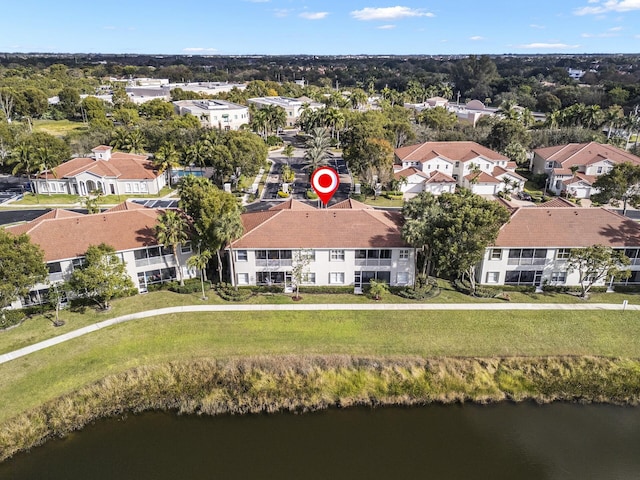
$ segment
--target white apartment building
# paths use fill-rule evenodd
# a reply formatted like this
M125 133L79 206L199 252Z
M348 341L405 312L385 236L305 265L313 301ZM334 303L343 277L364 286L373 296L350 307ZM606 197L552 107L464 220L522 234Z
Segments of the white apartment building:
M84 255L89 246L104 243L113 247L126 267L126 271L140 292L146 292L149 285L171 281L177 279L176 265L172 251L157 243L155 239L155 225L161 210L150 209L131 202L126 202L101 213L88 215L59 209L53 210L32 221L19 225L8 227L7 231L16 235L27 234L32 242L43 250L49 273L48 283L34 286L27 297L14 303L12 307L16 308L45 302L50 284L59 283L69 278L74 269L82 266ZM194 278L197 272L186 267L186 261L191 255L191 247L188 243L182 246L178 256L184 278Z
M310 262L303 275L302 286L353 286L358 293L373 279L383 281L392 286L412 285L415 280L415 250L402 240L401 231L402 219L400 213L376 210L353 200L348 200L324 209L318 209L298 201L292 200L264 212L249 213L241 215L246 233L232 244L234 257L235 281L237 285L280 285L286 290L293 288L295 280L292 275L292 270L299 254L310 257Z
M555 208L544 204L536 208L521 208L515 211L508 222L502 227L494 245L486 249L483 261L477 270L477 278L480 283L488 285L529 285L544 288L544 285L559 286L579 286L579 272L569 272L566 264L572 249L588 247L598 244L621 250L631 259L631 274L629 278L612 284L640 284L640 224L609 210L599 208L561 207ZM613 280L609 278L601 281L599 285L609 285Z
M399 148L395 150L394 173L397 179L404 177L407 182L400 187L407 198L426 190L434 194L452 191L456 186L468 188L476 194L487 195L494 195L507 189L515 192L523 189L526 179L515 172L516 164L503 155L474 142L464 141L460 142L429 142ZM422 172L422 181L418 172Z
M176 112L181 115L190 114L198 118L203 126L223 130L237 130L243 126L248 124L250 120L248 107L221 100L202 99L204 100L185 100L173 102Z

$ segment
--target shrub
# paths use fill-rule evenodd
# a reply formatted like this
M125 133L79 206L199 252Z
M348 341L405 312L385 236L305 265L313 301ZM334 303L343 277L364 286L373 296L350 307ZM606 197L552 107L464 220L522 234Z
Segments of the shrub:
M280 189L277 193L278 197L283 198L287 198L291 195L290 194L281 190Z
M311 200L315 200L318 199L318 195L312 190L310 189L306 191L306 195L307 199Z
M3 310L0 313L0 330L16 325L22 322L26 317L26 313L22 310Z
M437 284L437 280L434 278L429 278L419 274L413 287L404 287L392 289L392 292L401 297L414 300L423 300L436 297L440 294L440 289Z
M279 137L274 135L269 135L266 139L267 146L271 147L278 146L283 144L283 140Z
M305 287L300 287L300 293L315 294L353 294L355 288L351 286L307 286Z
M181 286L178 282L170 282L168 289L176 293L185 294L189 294L199 292L201 291L201 283L200 279L189 279L184 281L184 285ZM206 289L210 288L211 284L208 281L204 283Z
M216 284L214 288L216 292L223 300L228 301L244 301L253 296L253 290L246 288L236 288L229 284L224 282L222 283Z

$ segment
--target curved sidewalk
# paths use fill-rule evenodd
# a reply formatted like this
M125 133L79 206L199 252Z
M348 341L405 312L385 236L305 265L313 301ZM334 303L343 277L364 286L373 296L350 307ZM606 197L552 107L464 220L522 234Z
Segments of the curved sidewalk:
M178 313L205 312L282 311L378 311L397 310L412 311L481 310L488 311L503 310L613 310L640 311L640 305L606 304L559 304L499 303L470 304L294 304L280 305L274 304L252 305L247 304L237 305L197 305L170 307L134 313L102 321L34 344L17 350L0 355L0 365L29 354L105 328L120 323L157 316Z

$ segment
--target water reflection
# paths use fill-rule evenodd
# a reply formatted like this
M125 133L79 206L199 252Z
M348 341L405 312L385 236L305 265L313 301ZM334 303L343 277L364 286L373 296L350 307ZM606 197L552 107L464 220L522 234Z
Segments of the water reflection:
M99 422L63 440L56 440L0 465L0 479L95 479L198 479L202 478L355 479L423 478L566 479L638 478L640 470L640 410L633 408L556 404L547 406L500 404L487 406L466 405L402 408L333 410L303 415L270 415L235 417L193 417L159 413L152 413Z

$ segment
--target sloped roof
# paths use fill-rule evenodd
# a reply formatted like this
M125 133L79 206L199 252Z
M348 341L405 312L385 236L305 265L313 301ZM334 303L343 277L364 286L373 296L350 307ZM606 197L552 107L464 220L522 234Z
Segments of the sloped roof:
M124 180L152 180L161 175L155 168L153 164L146 156L119 152L113 152L109 160L86 158L75 158L63 163L57 167L53 169L52 175L60 179L73 177L85 172L89 172L101 177L112 177ZM44 178L45 174L41 174L39 178Z
M289 209L290 210L315 210L315 208L307 204L297 200L290 198L290 199L273 207L268 209L273 211Z
M581 208L576 206L563 208L520 208L511 217L510 221L501 227L495 245L499 247L521 247L525 248L544 247L574 248L586 247L598 244L613 247L623 247L640 246L640 225L632 220L604 208Z
M457 183L454 178L442 172L438 171L433 171L425 183Z
M568 168L574 165L587 165L591 163L601 161L606 159L616 163L630 162L636 164L640 164L640 158L630 153L608 144L602 144L595 142L590 142L586 143L574 143L542 148L534 150L534 153L547 161L554 161L560 163L564 168Z
M104 213L111 212L123 211L128 210L139 210L148 208L140 204L133 202L126 200L128 201L122 202L122 203L111 208L106 210Z
M26 232L33 227L34 222L38 222L50 219L69 218L76 217L84 215L80 213L62 209L53 209L31 221L17 225L12 226L7 228L8 231L10 227L11 229L10 231L17 235L19 235Z
M540 204L539 203L538 208L560 208L571 207L575 208L577 206L570 201L560 197L556 197L548 201Z
M587 175L580 173L576 173L575 176L563 181L564 185L571 185L569 184L584 182L590 185L594 183L597 178L596 176L591 175Z
M499 180L485 172L480 172L478 173L471 173L465 176L464 178L471 182L472 181L476 181L476 183L501 183Z
M345 200L337 203L327 208L330 209L373 209L371 206L350 198Z
M501 176L506 175L514 177L526 182L526 178L513 171L497 166L495 166L493 172L493 176L497 178Z
M163 211L142 207L142 209L112 211L89 215L61 215L56 218L38 218L25 224L7 228L7 231L17 234L26 233L30 237L32 242L40 246L44 252L46 262L79 257L83 255L89 246L104 243L112 246L118 251L128 250L157 244L154 232L154 228L157 217Z
M414 167L409 167L399 171L394 172L394 178L399 181L403 177L407 178L412 175L417 175L422 177L426 179L430 177L428 174Z
M465 141L460 142L427 142L420 144L402 147L395 150L395 155L402 161L419 161L423 162L438 157L452 161L466 161L480 156L492 161L501 160L510 160L501 154L483 146L475 142Z
M399 212L391 212L365 208L338 208L306 210L280 210L243 214L242 218L246 233L233 244L233 248L386 248L408 246L401 238L402 217Z

